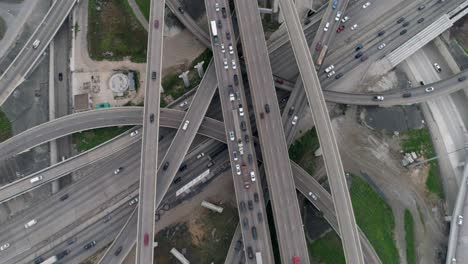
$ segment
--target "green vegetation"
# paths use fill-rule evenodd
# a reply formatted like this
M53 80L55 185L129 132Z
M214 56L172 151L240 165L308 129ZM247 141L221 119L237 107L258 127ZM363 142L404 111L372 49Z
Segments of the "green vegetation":
M391 263L399 263L399 255L394 240L393 233L395 226L394 218L392 210L370 185L364 180L356 176L352 176L352 182L350 192L356 221L371 243L384 264Z
M144 15L147 21L149 19L150 5L150 0L136 0L136 2L140 9L143 15Z
M95 60L121 60L125 57L129 57L131 61L138 62L146 62L147 33L135 17L131 8L126 0L122 0L106 1L104 5L103 2L96 0L89 0L89 11L88 26L89 24L88 40L90 57Z
M174 247L179 250L185 248L187 257L193 263L223 263L225 258L233 235L238 222L237 211L233 208L225 207L222 214L216 213L206 210L203 211L202 215L190 220L186 223L177 224L169 227L156 234L155 239L159 245L157 250L161 253L156 255L156 263L170 263L170 249Z
M168 74L162 79L162 86L164 89L164 96L171 96L170 100L175 100L187 92L195 87L200 83L201 79L198 75L197 71L192 68L201 61L204 61L204 69L206 70L207 67L212 58L212 54L211 50L207 49L197 57L191 64L191 65L186 68L185 67L176 72ZM187 70L190 70L189 74L190 86L185 88L183 81L178 76L183 72ZM165 105L168 102L164 102Z
M102 143L115 137L124 132L130 128L130 126L126 126L122 127L114 127L102 128L86 131L79 133L73 134L72 139L73 139L73 143L76 147L79 152L83 152L88 150Z
M76 35L80 30L78 22L76 22L74 26L74 32L76 38Z
M297 163L303 168L310 174L313 175L315 167L315 163L314 161L315 157L314 152L320 147L315 128L311 130L307 131L303 136L294 142L289 149L289 155L291 159Z
M0 17L0 40L3 39L5 33L7 28L6 25L6 24L3 18Z
M267 15L262 19L262 23L265 34L265 36L269 36L272 33L278 29L281 24L276 21L277 20L272 19L270 15Z
M414 227L414 223L413 218L411 212L407 209L406 208L404 215L405 238L406 242L406 247L407 263L410 264L415 264L416 262L415 248Z
M10 121L9 121L4 112L0 110L0 142L2 142L11 137L12 135L12 130Z
M425 128L421 129L416 129L410 130L404 133L401 145L403 150L407 153L411 152L415 152L421 155L426 159L432 158L436 156L428 129ZM440 177L438 171L438 165L437 160L428 161L429 167L430 165L428 177L426 181L426 186L429 191L435 194L442 199L444 198L444 194L442 185Z
M317 263L332 264L346 264L344 254L342 249L342 245L340 237L333 231L331 231L319 239L314 241L308 245L309 253Z

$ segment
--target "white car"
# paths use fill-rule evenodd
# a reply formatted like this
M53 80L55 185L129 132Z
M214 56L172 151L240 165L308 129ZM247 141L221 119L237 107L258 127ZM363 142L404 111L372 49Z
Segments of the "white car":
M129 204L130 206L138 202L138 197L137 197L133 199L129 202Z
M8 243L6 243L1 246L0 247L0 251L2 251L8 248L9 248L10 244Z
M253 171L250 172L251 180L252 181L254 181L252 182L256 181L255 172Z
M189 120L186 120L182 128L184 131L187 130L189 124Z
M232 68L235 69L236 69L236 65L235 60L232 60Z
M244 111L242 105L239 105L239 114L240 116L244 116Z
M384 96L379 95L375 95L373 98L374 101L384 101Z
M386 45L387 44L383 43L377 47L379 48L377 49L382 50Z
M340 12L339 10L335 18L335 21L339 21L342 14L341 10Z
M349 29L354 30L359 26L357 24L353 24L355 25L351 26L351 28Z
M225 49L224 44L220 44L221 52L224 53L225 53Z
M114 175L117 175L119 172L120 174L120 172L122 169L122 167L117 168L114 172Z
M350 17L346 16L342 18L341 21L343 23L344 23L350 19L348 18Z
M215 3L215 11L218 12L219 12L220 8L219 10L219 3Z
M463 223L463 216L459 215L458 218L458 225L462 225Z
M230 100L231 102L235 100L235 97L233 93L230 93Z
M310 195L312 199L316 201L318 199L316 195L311 192L309 192L309 197Z
M234 141L235 139L234 132L232 131L229 132L229 137L231 141Z
M325 73L327 73L334 69L334 65L332 65L328 66L325 70Z
M130 135L132 137L137 135L138 134L138 130L131 132Z
M233 48L232 44L229 44L229 46L228 44L229 54L233 54L234 52L233 53Z
M292 125L296 125L298 120L298 116L296 116L298 115L294 116L292 121Z
M370 2L366 2L362 7L364 9L365 9L370 6L371 3Z
M442 70L439 64L438 63L434 63L433 65L437 72L441 72Z
M226 69L227 71L228 67L228 63L226 58L224 58L223 61L224 65L224 69Z
M30 220L28 223L27 222L24 226L26 229L36 224L37 222L37 220L35 219Z
M328 21L325 25L324 29L323 29L325 32L329 30L328 29L330 24Z
M434 87L427 87L426 89L425 87L425 92L428 93L432 92L433 90L434 92Z
M179 107L182 108L183 108L188 105L188 101L183 101L185 102L180 103Z
M204 157L205 154L202 152L201 153L197 155L197 159L199 159L203 157Z
M236 166L236 173L237 175L241 175L241 171L240 166L239 164L236 164L235 168Z
M237 151L233 151L233 157L234 161L237 161L238 159Z
M330 71L327 75L328 79L329 78L335 74L335 71Z

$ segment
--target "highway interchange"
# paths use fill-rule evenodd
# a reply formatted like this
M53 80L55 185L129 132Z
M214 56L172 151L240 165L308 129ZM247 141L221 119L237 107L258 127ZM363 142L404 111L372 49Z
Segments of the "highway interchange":
M214 57L187 112L159 108L159 89L161 80L162 32L153 22L157 19L161 29L164 24L164 1L151 1L153 5L150 22L145 108L121 108L70 115L44 124L20 134L0 144L0 159L6 159L56 138L92 128L121 125L144 125L135 137L130 132L89 152L84 153L1 188L0 201L4 202L73 171L95 169L90 175L99 173L112 176L116 164L125 164L121 175L138 174L139 161L141 157L141 170L140 189L136 178L126 184L133 187L129 189L110 188L105 197L96 196L92 190L77 189L89 196L94 203L80 203L85 197L69 199L76 204L67 212L57 194L49 199L55 206L43 207L49 209L36 212L44 219L51 219L61 211L71 220L89 218L73 231L87 234L85 230L102 231L127 239L125 253L129 252L133 243L132 236L137 238L137 263L149 263L153 257L153 247L145 242L146 236L153 237L155 211L175 177L197 133L228 143L229 159L232 164L236 164L233 152L240 151L238 144L230 141L230 131L237 131L229 90L233 74L239 75L240 103L245 114L240 115L240 106L233 107L247 124L246 133L253 139L243 143L244 151L255 156L262 156L279 239L282 262L287 263L298 255L302 263L309 263L294 185L293 176L301 192L307 197L311 189L320 194L322 205L313 203L325 213L325 217L342 237L346 259L349 263L380 262L369 243L356 226L342 167L324 99L338 103L387 106L422 102L464 88L465 71L447 79L411 90L411 96L404 96L408 91L391 91L377 94L385 97L385 101L376 101L373 94L359 94L326 90L322 96L321 85L327 87L339 79L318 76L313 66L312 57L295 9L288 1L280 1L295 56L275 56L263 40L258 41L257 36L263 34L256 4L244 1L236 3L240 29L248 82L251 92L254 114L250 115L240 67L241 63L235 45L233 58L238 64L237 70L229 63L230 70L225 70L223 55L218 44L212 43ZM277 76L292 76L295 67L289 67L286 73L278 74L269 67L268 51L273 69L285 67L274 67L276 58L296 58L317 128L331 185L332 197L319 184L307 183L305 179L313 180L287 158L287 149L295 133L290 115L284 114L296 103L296 115L300 115L306 106L305 96L300 96L300 77L295 86L280 120L280 108L274 88ZM0 79L1 104L25 78L73 6L75 1L57 1L22 51ZM26 235L22 232L15 232L17 227L12 222L1 226L4 234L19 233L14 236L0 238L15 242L3 258L11 263L31 260L44 252L50 252L52 246L44 246L44 241L56 240L53 246L61 247L60 243L77 234L65 233L67 221L42 221L36 225L37 231ZM255 252L261 252L265 263L274 263L267 222L257 222L260 240L241 228L245 249L252 245ZM259 169L255 162L247 167L258 177L255 182L252 178L250 190L245 189L245 182L238 177L236 167L231 166L238 202L250 200L254 192L262 193ZM326 60L340 60L335 66L350 75L363 64L353 59L348 63L335 54L354 48L356 41L345 47L332 46ZM223 37L226 29L234 34L232 21L221 17L220 12L214 10L216 2L229 9L228 2L205 1L208 18L215 21L223 20ZM204 117L218 85L224 124L214 119ZM458 1L450 1L451 5L442 5L434 1L425 11L436 13L448 12ZM171 127L178 130L166 138L158 145L159 127ZM376 50L368 52L369 62L379 59L377 46L381 41L365 42ZM113 211L110 224L112 229L94 225ZM330 43L335 34L316 34L316 42ZM256 153L252 132L258 130L261 153ZM32 187L28 181L36 175L43 175L45 180ZM333 19L337 14L328 8L321 23ZM383 50L394 48L408 39L398 38ZM126 205L139 194L139 208ZM36 36L41 36L40 49L31 48ZM348 1L341 1L338 10L344 13ZM257 208L265 215L265 204L262 199ZM416 33L423 25L417 25L406 36ZM394 24L386 30L399 34ZM255 116L256 126L250 127L250 119ZM333 23L330 32L335 33L338 23ZM413 22L422 16L406 16ZM138 226L138 232L134 228L122 229L125 223L130 227ZM247 218L253 223L256 215L252 213ZM28 211L21 219L26 219L34 212ZM434 92L428 93L426 87L435 87ZM245 261L254 263L253 257L247 257ZM157 164L168 164L165 170ZM96 208L108 208L99 213ZM57 233L42 231L56 229ZM329 209L335 206L336 215ZM175 9L175 3L171 2L170 8ZM278 144L267 144L272 139ZM26 238L28 243L17 242ZM127 154L134 158L126 160ZM240 220L244 216L239 210ZM141 151L141 156L134 154ZM198 31L203 43L202 34ZM79 184L90 184L84 181Z

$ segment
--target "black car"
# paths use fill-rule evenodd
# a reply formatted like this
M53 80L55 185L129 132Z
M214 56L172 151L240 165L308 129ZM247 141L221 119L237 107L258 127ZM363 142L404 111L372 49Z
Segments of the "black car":
M288 112L288 116L292 116L292 114L293 114L295 109L293 105L289 110Z
M400 34L401 35L405 34L406 32L407 34L407 30L405 29L401 31Z
M235 248L236 251L240 251L242 248L242 244L243 244L241 240L237 240L235 247Z
M404 93L402 96L402 97L407 98L412 96L412 95L409 91L408 93Z
M85 249L87 250L95 246L96 244L96 240L95 242L94 240L90 242L85 245L84 248Z
M253 158L252 154L248 154L248 160L249 164L252 164L253 162Z
M422 81L420 81L420 85L424 85L426 84Z
M104 219L104 223L106 223L110 221L112 217L111 216L109 213L107 216L106 214L106 217Z
M239 208L241 212L244 212L246 210L246 206L244 201L241 201L240 204Z
M466 80L466 76L462 76L458 78L458 81L461 82Z
M255 192L254 195L254 200L257 204L259 201L259 196L257 192Z
M242 131L246 131L246 125L245 121L241 121L240 126L241 124L241 129Z
M378 34L378 36L383 36L385 33L384 29L382 32L381 30Z
M226 8L224 7L221 9L223 18L227 18L227 15Z
M362 49L363 48L363 44L358 44L355 49L355 51L358 51Z
M217 25L217 27L221 29L222 28L222 24L221 20L218 20Z
M234 83L237 87L239 83L239 82L237 73L236 75L235 73L233 79L234 81Z
M180 172L182 172L187 169L187 163L186 165L185 163L181 165L179 169Z
M61 252L56 255L57 259L59 259L59 260L63 258L69 254L70 252L70 250L68 249L66 250L65 250Z
M114 255L117 256L120 254L123 248L122 246L119 246L117 250L115 251Z
M62 81L63 79L63 74L61 73L59 73L58 76L59 81Z
M407 21L401 25L404 27L407 27L410 23L411 22Z
M257 231L255 226L254 225L251 229L253 239L256 240L257 240Z
M244 228L246 228L247 229L249 225L248 222L248 220L245 216L243 219L243 224Z
M154 123L154 113L151 113L150 116L150 123Z
M184 9L181 7L178 8L178 9L181 14L184 14Z
M424 9L425 7L425 5L422 5L418 7L419 12L420 11Z
M250 139L249 140L249 135L247 134L245 134L244 139L246 143L249 143Z
M257 217L258 215L258 221L261 223L263 221L263 217L261 212L258 212Z
M178 177L174 179L173 183L176 184L180 182L181 181L181 177Z
M417 20L417 23L421 23L426 19L423 18L421 18Z
M400 17L397 21L398 24L402 23L405 19L404 17Z
M39 264L43 262L45 260L41 257L37 257L34 261L34 264Z
M266 113L270 113L270 109L269 104L265 104L265 107L264 105Z
M254 257L253 251L251 247L249 246L247 249L247 254L249 259L253 259Z
M343 75L343 73L339 73L335 75L335 79L340 79Z
M70 197L68 196L70 195L66 194L60 197L60 201L64 201Z
M230 32L226 32L226 38L227 40L231 40L231 36Z
M358 52L355 56L356 59L360 58L363 54L362 52Z
M163 166L163 171L167 170L167 169L169 166L169 162L165 162Z
M209 168L213 166L215 164L211 161L207 164L207 168Z
M249 210L253 210L253 204L252 200L248 200L248 206Z
M152 72L152 79L155 80L157 76L156 72Z

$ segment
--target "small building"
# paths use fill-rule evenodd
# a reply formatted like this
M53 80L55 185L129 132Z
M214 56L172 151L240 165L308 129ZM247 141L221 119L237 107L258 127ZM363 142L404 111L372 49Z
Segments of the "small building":
M74 96L74 112L79 112L86 111L91 109L89 93L86 93L82 94L78 94Z

